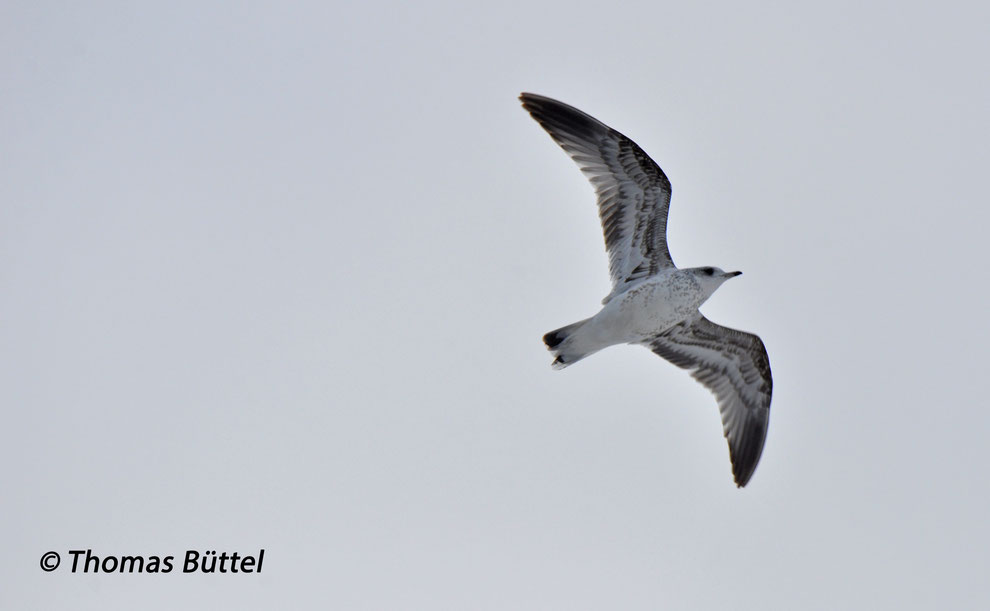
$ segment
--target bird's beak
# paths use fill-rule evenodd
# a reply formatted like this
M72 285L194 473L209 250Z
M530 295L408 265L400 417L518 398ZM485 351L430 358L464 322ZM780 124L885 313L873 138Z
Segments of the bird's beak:
M726 276L730 278L742 275L742 271L733 271L735 272L730 272L726 273Z

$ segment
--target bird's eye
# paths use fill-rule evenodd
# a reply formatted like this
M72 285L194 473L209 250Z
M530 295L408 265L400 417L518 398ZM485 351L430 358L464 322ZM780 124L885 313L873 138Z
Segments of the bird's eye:
M706 275L712 276L714 273L714 269L711 267L707 267L702 270Z

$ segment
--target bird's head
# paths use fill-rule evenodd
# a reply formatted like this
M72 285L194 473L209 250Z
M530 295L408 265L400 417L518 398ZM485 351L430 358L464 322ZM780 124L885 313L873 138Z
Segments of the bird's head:
M708 267L702 267L692 268L690 271L701 286L710 294L728 279L741 275L742 271L726 272L717 267L706 266Z

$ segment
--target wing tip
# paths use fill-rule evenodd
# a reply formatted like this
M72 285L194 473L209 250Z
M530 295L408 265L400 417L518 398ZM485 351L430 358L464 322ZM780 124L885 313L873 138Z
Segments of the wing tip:
M523 107L558 143L574 138L594 140L611 129L581 110L555 99L546 96L524 92L518 95Z
M551 98L542 95L529 92L521 92L518 97L518 98L524 105L528 103L538 103L542 101L556 101Z
M734 480L738 488L743 488L748 484L759 464L766 441L768 426L768 417L752 419L745 426L740 439L734 444L728 438L729 444L730 458Z
M756 469L759 458L757 457L757 462L746 468L740 466L737 470L737 464L733 462L733 471L734 481L738 489L744 488L750 481Z
M745 487L749 482L755 469L755 468L746 473L741 473L734 470L733 474L735 483L737 488L741 489Z
M535 111L547 101L552 101L552 99L540 95L527 92L521 92L518 98L525 110L531 113Z

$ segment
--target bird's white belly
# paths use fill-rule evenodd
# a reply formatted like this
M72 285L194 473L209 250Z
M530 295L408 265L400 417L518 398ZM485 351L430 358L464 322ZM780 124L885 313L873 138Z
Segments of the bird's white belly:
M648 279L610 300L601 311L592 318L588 331L598 340L608 344L627 343L636 343L655 336L693 315L706 298L698 284L690 275L681 273L676 269L668 273Z

